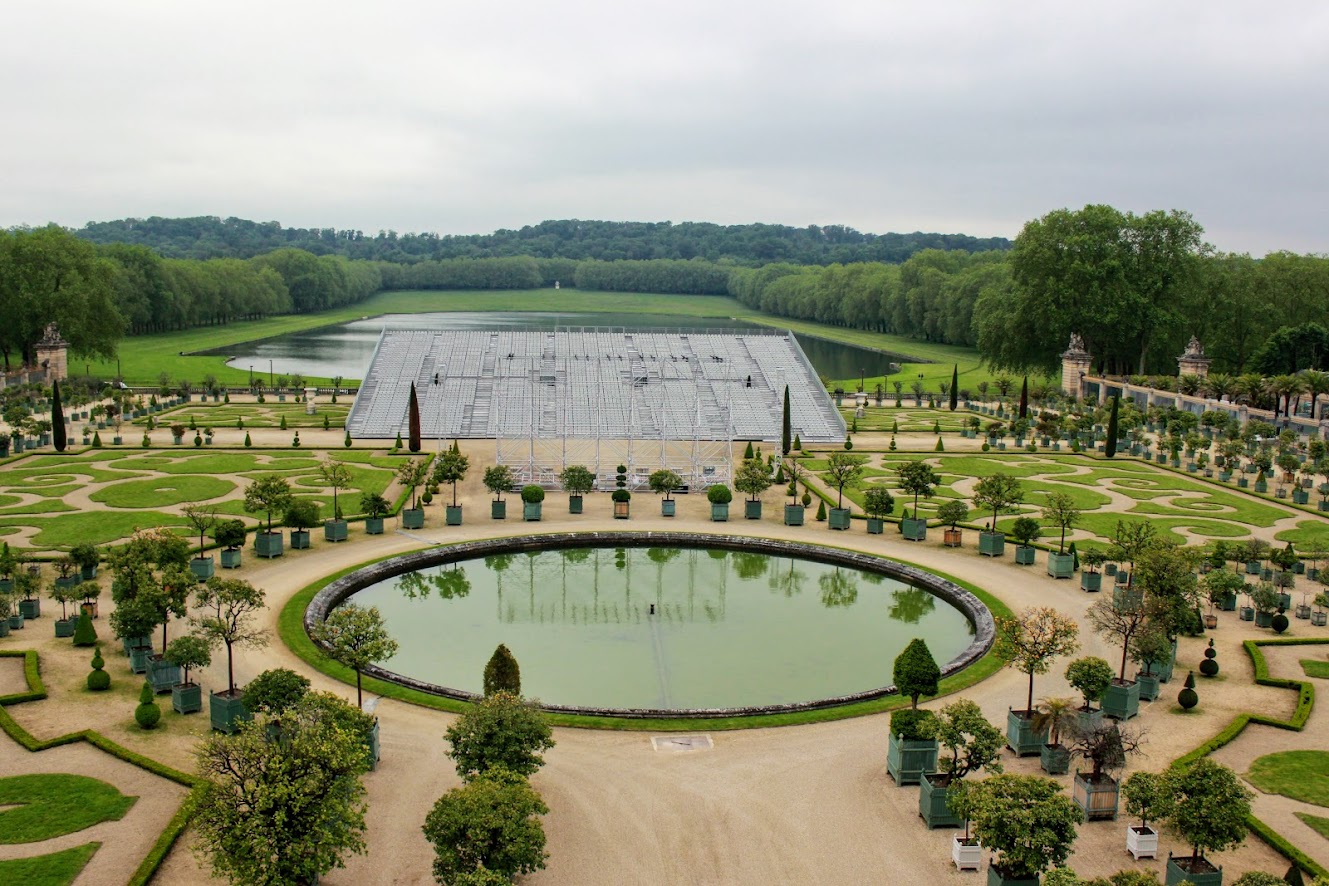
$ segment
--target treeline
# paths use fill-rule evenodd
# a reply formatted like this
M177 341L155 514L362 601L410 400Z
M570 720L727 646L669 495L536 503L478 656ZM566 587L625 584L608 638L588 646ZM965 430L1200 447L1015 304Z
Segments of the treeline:
M752 266L782 261L802 265L869 262L900 263L923 249L978 251L1009 249L1011 242L1004 237L978 238L963 234L903 233L870 234L840 225L796 227L766 224L724 225L696 222L622 222L583 220L553 220L515 230L500 230L491 234L445 235L383 231L371 235L358 230L287 228L278 223L210 217L127 219L90 223L76 233L81 237L97 244L124 243L148 246L168 258L250 258L282 248L299 248L317 255L340 255L350 259L408 264L459 258L496 258L522 256L535 258L608 261L661 259L723 261Z

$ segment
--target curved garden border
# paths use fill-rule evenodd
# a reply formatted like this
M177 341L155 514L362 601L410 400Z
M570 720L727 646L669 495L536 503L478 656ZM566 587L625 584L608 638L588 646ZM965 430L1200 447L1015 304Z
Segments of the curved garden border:
M918 567L868 554L802 543L743 536L682 532L593 531L490 539L437 547L391 558L360 568L327 584L312 598L302 617L306 635L336 607L356 592L380 581L419 569L497 554L574 547L640 547L663 545L691 548L707 547L797 557L889 576L925 589L959 609L974 628L974 640L961 653L942 667L942 677L952 675L982 658L991 649L996 627L990 611L974 594L952 582ZM792 704L730 708L690 709L633 709L543 705L544 709L554 713L624 718L710 718L791 713L843 706L896 694L894 685L854 694ZM410 678L372 665L363 670L365 674L434 696L473 702L477 695Z

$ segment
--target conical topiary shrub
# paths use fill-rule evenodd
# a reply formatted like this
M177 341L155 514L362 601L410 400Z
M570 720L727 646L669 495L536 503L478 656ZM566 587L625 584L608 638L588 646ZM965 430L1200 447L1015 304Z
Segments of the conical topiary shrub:
M941 452L945 451L943 441L939 436L933 451Z
M753 445L750 440L747 444L744 454L744 459L752 459L754 456L754 450Z
M1178 696L1178 703L1184 710L1189 710L1195 707L1199 703L1198 695L1195 689L1195 682L1193 672L1189 672L1183 687Z
M244 440L244 448L252 448L252 441L249 433L246 432Z
M151 683L146 680L140 693L140 702L134 712L134 717L139 726L143 729L148 730L155 728L161 720L161 711L155 700L155 695Z
M483 679L484 695L489 696L501 691L520 696L521 692L520 666L505 644L499 644L484 670Z
M821 521L825 521L827 518L826 508L824 500L821 500L816 515L816 520Z
M98 646L90 663L93 669L86 679L87 688L92 691L104 691L110 688L111 682L110 675L103 669L105 664Z
M79 616L73 637L73 645L77 647L88 647L95 646L97 641L97 635L90 615L85 610Z
M1199 668L1202 674L1207 677L1215 677L1221 669L1216 661L1216 652L1212 638L1204 652L1205 659L1200 663Z

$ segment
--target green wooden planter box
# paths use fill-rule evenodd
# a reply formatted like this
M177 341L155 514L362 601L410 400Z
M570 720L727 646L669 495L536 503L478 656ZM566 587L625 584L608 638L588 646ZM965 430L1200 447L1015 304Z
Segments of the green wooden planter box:
M1267 493L1268 486L1267 481L1261 481L1257 480L1253 487L1255 492L1260 493Z
M54 581L54 587L62 589L71 589L79 584L82 579L80 575L72 575L67 577L57 577Z
M1036 557L1036 549L1031 546L1015 546L1015 561L1017 565L1034 565Z
M1249 487L1249 480L1246 476L1238 477L1237 483L1238 487L1244 489Z
M4 579L0 579L0 593L7 594L11 592L13 587L13 578L6 578Z
M1095 708L1085 709L1083 705L1076 709L1077 717L1077 727L1079 731L1083 733L1097 729L1101 724L1105 715L1101 708Z
M804 525L804 507L801 505L790 505L786 504L784 507L784 524L788 526L800 526Z
M202 704L201 685L194 683L188 684L177 684L171 688L172 698L172 707L177 713L184 714L196 713L202 711Z
M152 646L141 646L130 648L129 655L131 671L136 674L142 674L147 672L148 668L148 662L153 652Z
M1293 490L1292 499L1295 504L1301 505L1305 505L1309 503L1309 493L1304 490Z
M9 636L10 632L10 622L8 617L0 618L0 638Z
M1255 627L1266 628L1271 626L1274 613L1266 611L1255 611Z
M934 829L939 827L958 828L964 823L948 808L948 786L934 786L930 777L925 775L920 780L919 813L928 829Z
M1255 610L1251 607L1245 606L1240 608L1239 613L1239 619L1243 621L1253 621L1255 616Z
M1047 560L1047 574L1056 579L1068 579L1074 576L1074 556L1069 553L1061 553L1049 552Z
M1129 681L1123 684L1115 680L1107 689L1102 697L1100 704L1105 715L1120 720L1127 720L1139 715L1139 684L1134 681Z
M77 623L77 618L71 618L69 619L57 619L54 623L54 636L57 638L69 638L74 635Z
M152 686L155 693L160 694L171 691L181 678L181 668L167 660L159 657L149 657L147 664L147 677Z
M298 550L309 549L311 542L311 536L309 531L301 529L294 529L290 531L290 545L293 550Z
M922 541L926 540L927 532L927 522L923 519L903 518L900 523L902 536L907 540L914 541Z
M198 581L202 582L212 577L215 573L215 563L211 555L191 558L189 566L190 571Z
M584 501L583 496L577 495L569 495L569 514L583 514Z
M414 509L403 509L401 513L402 528L409 530L416 530L424 528L424 508L416 508Z
M1005 540L1005 534L1001 532L987 531L979 531L979 553L986 556L999 557L1004 556Z
M1218 603L1218 608L1222 611L1236 611L1238 596L1235 592L1228 592L1221 597Z
M506 501L491 501L491 519L498 520L502 520L506 519Z
M373 771L377 768L377 764L381 759L381 751L380 728L379 720L375 718L374 722L366 741L369 770Z
M1071 756L1069 748L1060 745L1054 746L1045 744L1040 750L1040 765L1044 772L1050 775L1063 775L1068 773Z
M133 648L143 646L151 646L151 637L145 636L131 637L122 638L123 655L129 656Z
M35 619L41 617L41 603L40 599L23 599L18 602L19 613L26 619Z
M1261 572L1261 563L1257 560L1246 561L1245 568L1246 575L1259 575Z
M1187 871L1177 864L1176 858L1170 852L1166 868L1165 886L1180 886L1184 881L1196 886L1222 886L1223 878L1222 868L1220 866L1216 871L1196 872ZM1190 857L1183 857L1188 862Z
M729 507L727 503L711 503L711 520L714 522L727 522L728 518L728 511Z
M1083 591L1090 592L1097 592L1101 591L1102 583L1102 574L1098 572L1082 572L1081 577L1080 586Z
M242 562L242 551L238 548L233 549L223 549L220 556L222 568L232 569L240 567Z
M835 530L849 530L851 523L850 509L845 508L831 508L828 512L828 524L830 529Z
M762 519L762 502L759 500L755 501L749 500L744 502L744 513L745 519Z
M343 520L326 521L323 525L323 531L325 540L329 542L342 542L347 540L349 535L349 527L347 522Z
M24 629L25 623L25 617L20 613L13 613L8 618L7 623L10 630L19 630Z
M454 506L450 505L445 508L446 525L455 526L462 525L463 517L463 508L459 505Z
M1034 730L1032 717L1021 716L1022 712L1008 710L1006 729L1006 744L1018 757L1038 755L1048 739L1050 732L1046 729L1039 731Z
M209 700L209 707L211 726L213 730L229 734L235 733L242 722L252 720L252 715L243 704L243 691L237 690L234 696L224 694L210 693Z
M523 520L529 522L540 522L542 515L542 502L523 502Z
M999 871L995 866L989 865L987 872L987 886L1039 886L1040 880L1038 876L1030 878L1026 877L1015 877L1007 876Z
M673 500L661 500L661 515L664 517L674 517L676 514L676 506L677 502Z
M919 784L923 775L935 773L939 749L936 739L920 740L903 739L891 733L888 738L888 752L887 769L890 776L899 786Z
M1139 699L1145 701L1152 701L1158 698L1160 693L1160 681L1156 675L1149 674L1137 673L1136 678L1136 682L1139 689Z
M884 520L870 517L865 520L867 534L879 535L884 533Z
M95 579L97 575L98 567L97 565L80 567L80 577L82 581L90 581Z
M257 532L254 538L254 548L257 556L267 558L282 557L284 541L280 531L272 532Z

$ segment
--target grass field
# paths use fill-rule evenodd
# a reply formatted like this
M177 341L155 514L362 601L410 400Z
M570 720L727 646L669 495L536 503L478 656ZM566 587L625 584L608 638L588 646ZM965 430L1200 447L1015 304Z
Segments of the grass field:
M1296 817L1313 829L1323 837L1329 840L1329 818L1320 817L1301 812L1293 812Z
M521 291L383 292L355 305L314 314L283 316L124 339L120 346L120 370L129 384L140 385L156 384L160 373L197 382L210 373L225 385L247 384L248 371L226 367L223 356L188 356L197 352L388 313L416 313L434 311L548 311L668 314L691 317L730 317L859 346L892 352L931 363L903 363L901 372L912 381L921 373L928 388L936 390L938 382L950 380L952 365L958 365L961 386L971 387L994 376L980 364L976 350L916 341L902 337L781 318L744 307L731 297L585 292L570 289ZM91 373L110 378L115 375L117 363L113 360L85 363ZM72 359L70 370L76 374L85 365ZM869 377L867 386L870 391L877 381Z
M1303 659L1299 661L1303 669L1304 673L1309 677L1323 679L1329 679L1329 661L1309 659Z
M68 886L76 879L101 845L93 842L54 853L39 856L0 861L0 883L24 884L24 886Z
M1329 807L1329 751L1309 750L1297 750L1271 754L1255 759L1247 776L1249 781L1264 792L1278 794L1318 806Z
M16 776L0 779L0 844L17 844L38 842L76 832L104 821L114 821L122 818L138 798L123 795L110 784L86 776L44 773Z

